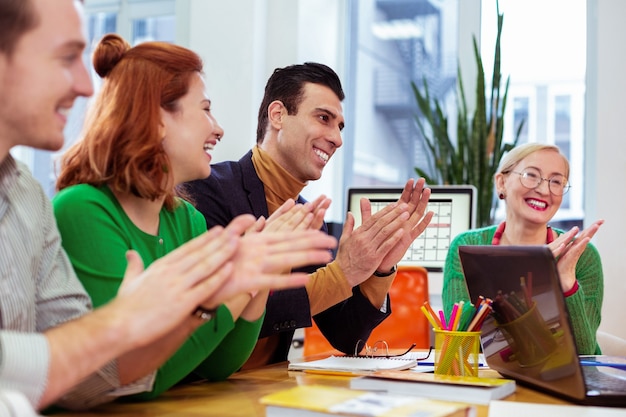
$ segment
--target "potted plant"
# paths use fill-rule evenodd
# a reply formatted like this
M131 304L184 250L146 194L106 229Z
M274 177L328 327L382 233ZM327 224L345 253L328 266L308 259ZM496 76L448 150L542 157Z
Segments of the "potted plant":
M421 114L414 116L431 157L427 169L415 167L417 174L424 177L429 184L471 184L477 188L477 226L482 227L493 223L492 210L495 206L493 178L503 154L517 145L524 121L521 122L516 131L513 143L502 143L504 116L509 85L509 76L501 92L500 45L503 17L498 8L497 33L490 95L488 97L485 85L485 75L482 61L475 35L473 39L474 53L477 67L476 90L476 105L473 115L468 115L468 108L460 68L457 73L458 79L457 104L458 108L457 119L456 140L451 139L448 127L448 119L439 100L430 96L427 81L423 80L423 94L414 82L410 82Z

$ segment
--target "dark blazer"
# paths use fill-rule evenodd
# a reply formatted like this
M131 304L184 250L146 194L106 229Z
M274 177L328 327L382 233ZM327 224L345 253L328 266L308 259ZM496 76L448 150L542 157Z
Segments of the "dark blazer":
M256 218L260 216L269 217L264 187L255 170L252 161L252 152L250 151L238 161L229 161L212 165L211 175L206 179L186 183L185 188L195 202L197 208L205 216L208 228L218 225L226 226L234 217L243 214L253 214ZM383 313L374 307L360 291L358 287L354 287L352 297L314 316L315 322L332 346L347 354L353 354L358 339L367 340L372 330L391 313L391 303L387 297L387 313ZM272 362L286 361L295 329L311 326L310 306L305 288L271 291L267 302L265 319L259 337L262 338L277 333L281 334L280 346ZM319 265L301 269L307 272L314 272ZM305 203L304 199L299 195L297 203ZM321 228L328 233L326 224Z

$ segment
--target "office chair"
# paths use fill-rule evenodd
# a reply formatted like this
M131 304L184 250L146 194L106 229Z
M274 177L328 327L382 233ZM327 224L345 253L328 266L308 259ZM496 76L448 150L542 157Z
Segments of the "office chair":
M601 349L603 354L617 356L626 356L626 340L614 335L598 329L597 334L597 341Z
M373 330L367 342L370 346L381 340L385 340L390 349L407 349L412 343L416 343L416 348L430 348L430 332L429 323L420 309L424 302L429 299L428 282L428 274L426 268L419 266L404 266L400 265L395 279L389 293L391 301L392 314ZM304 329L303 355L308 356L323 353L338 353L323 336L314 321L313 326Z

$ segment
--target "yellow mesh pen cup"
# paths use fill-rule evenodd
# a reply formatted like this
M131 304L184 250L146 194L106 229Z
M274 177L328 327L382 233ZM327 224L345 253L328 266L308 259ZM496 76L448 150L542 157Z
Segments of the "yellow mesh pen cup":
M435 346L434 373L441 375L470 376L478 376L480 345L480 332L453 331L435 330Z

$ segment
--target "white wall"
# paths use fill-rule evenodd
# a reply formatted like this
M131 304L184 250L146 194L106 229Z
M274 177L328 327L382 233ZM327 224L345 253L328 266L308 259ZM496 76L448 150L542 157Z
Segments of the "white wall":
M346 0L242 0L232 1L210 0L184 0L179 7L183 11L187 9L190 17L187 29L177 32L177 42L187 46L197 52L203 57L209 94L213 102L212 110L225 131L225 136L214 152L214 162L226 160L237 160L255 144L258 107L262 99L265 83L275 68L310 61L322 62L332 67L344 81L345 29ZM342 177L342 153L340 150L326 167L321 180L311 183L303 193L309 199L324 193L338 203L331 206L328 221L343 222L343 216L339 202L343 196L342 182L336 179Z
M238 159L254 144L254 133L256 129L256 111L262 92L258 82L264 73L265 63L264 49L265 37L264 0L219 1L215 0L189 0L188 47L199 53L203 58L209 95L212 100L212 111L225 131L225 136L214 152L214 161Z
M621 259L626 253L626 147L624 143L624 102L626 95L626 55L624 51L623 40L626 36L624 21L626 14L626 3L622 0L588 0L588 18L586 127L585 198L586 224L602 217L606 222L594 239L602 257L605 281L602 329L626 339L626 327L623 322L626 297L626 268Z

